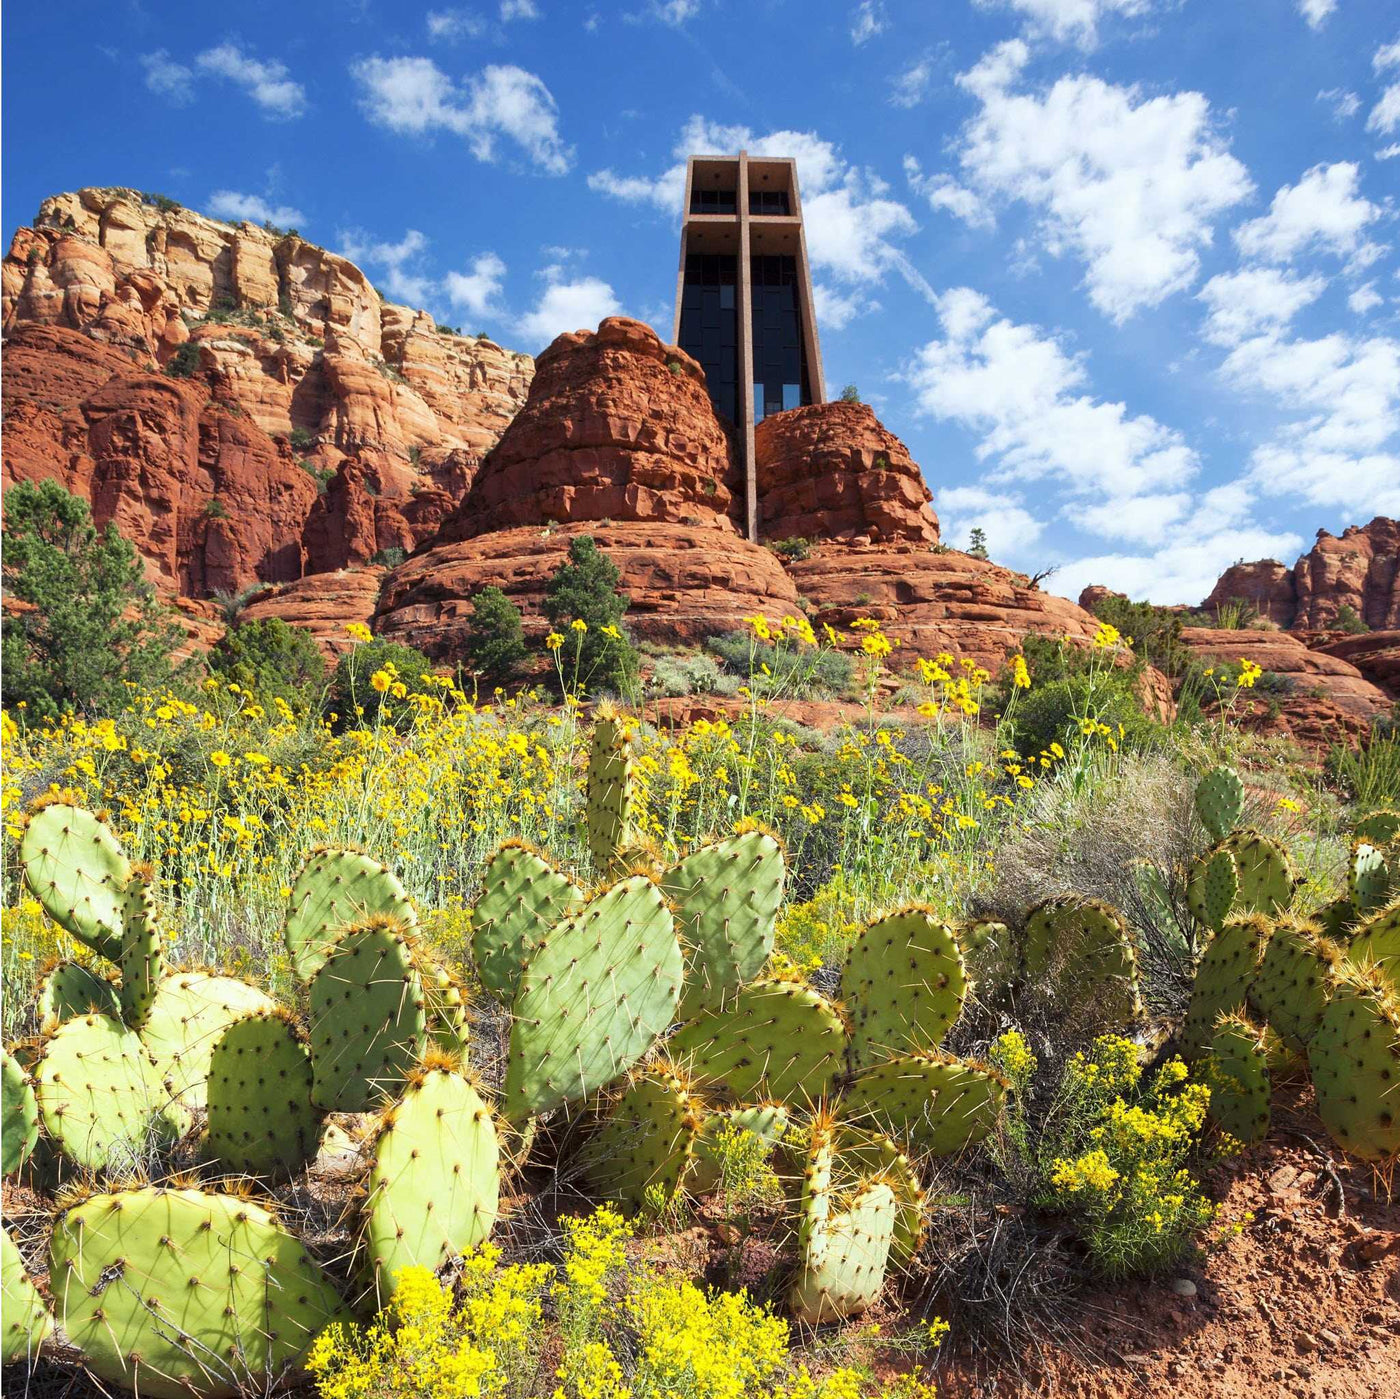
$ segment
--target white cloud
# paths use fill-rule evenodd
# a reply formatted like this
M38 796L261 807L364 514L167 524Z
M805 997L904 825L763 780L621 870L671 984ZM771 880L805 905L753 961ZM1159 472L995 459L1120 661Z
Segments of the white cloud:
M850 35L853 44L860 46L886 29L886 19L882 3L878 0L862 0L851 14Z
M353 262L378 271L389 298L395 302L417 308L424 307L436 292L436 281L422 268L422 258L429 245L427 237L419 230L409 229L398 243L376 242L361 230L352 229L339 232L337 236L342 254Z
M444 290L453 306L464 310L477 317L497 317L500 313L497 300L502 290L504 277L507 269L503 260L493 252L485 252L474 259L469 273L449 272L444 280Z
M649 13L658 20L673 27L681 27L700 12L703 0L651 0Z
M478 159L494 161L498 136L514 140L536 165L551 174L564 174L572 165L574 150L563 143L558 130L558 108L542 79L514 65L489 65L459 87L429 59L418 57L382 58L375 56L352 64L351 73L362 90L362 105L371 122L403 134L426 134L441 129L462 136Z
M1394 82L1386 87L1367 120L1367 130L1390 135L1400 124L1400 82ZM1400 38L1393 43L1378 48L1373 55L1372 62L1373 69L1378 74L1390 68L1400 67Z
M1073 254L1084 261L1090 300L1117 323L1191 285L1199 272L1199 249L1212 242L1214 218L1246 197L1252 188L1248 173L1215 132L1208 100L1197 91L1145 98L1137 88L1115 86L1089 75L1064 76L1042 92L1012 91L1031 55L1023 40L1011 40L996 47L957 80L982 106L964 127L956 143L966 185L986 203L999 199L1023 201L1041 213L1040 238L1051 255Z
M1361 98L1354 92L1340 88L1319 91L1316 100L1330 104L1334 118L1340 121L1348 120L1356 115L1361 106Z
M903 164L910 187L915 193L924 198L934 210L944 210L974 227L991 228L996 225L995 215L986 201L974 191L960 184L951 175L944 173L932 176L925 176L917 159L906 154Z
M1112 13L1130 18L1143 15L1151 9L1153 0L975 0L982 8L1009 7L1026 17L1027 29L1033 34L1049 36L1061 42L1075 42L1086 48L1091 47L1097 42L1099 21Z
M193 72L189 67L172 59L167 49L160 49L152 53L141 56L139 60L146 74L145 81L148 89L176 105L186 105L194 99Z
M502 23L507 23L517 20L536 20L540 18L540 12L533 0L502 0L499 12Z
M1254 335L1284 328L1303 307L1316 300L1327 286L1326 279L1320 276L1296 277L1276 268L1248 268L1214 277L1204 285L1198 297L1209 309L1203 333L1213 343L1231 347Z
M1387 160L1395 158L1400 155L1400 143L1395 143L1386 147L1379 149L1374 153L1377 160Z
M206 204L207 212L214 217L236 221L248 221L259 224L269 222L282 227L303 225L307 222L304 214L294 207L283 205L273 206L260 196L223 189L212 192Z
M287 119L300 117L306 109L306 95L303 85L291 79L285 65L277 61L262 61L243 51L237 44L225 43L198 54L195 62L201 72L226 79L244 88L266 115Z
M1351 292L1348 297L1348 307L1355 315L1364 315L1377 306L1382 304L1384 299L1376 289L1374 282L1367 282Z
M429 11L424 20L430 40L454 43L463 39L480 37L486 30L486 23L482 17L468 10L457 8L440 11Z
M917 106L926 96L931 82L933 67L932 59L924 58L914 63L894 79L888 101L895 106L908 109Z
M562 333L582 328L592 330L605 317L620 314L622 308L611 286L595 276L586 276L572 281L550 279L534 308L519 319L516 331L533 346L543 346Z
M820 330L842 330L858 316L872 314L880 309L880 302L863 297L859 292L841 292L824 283L818 282L813 285L816 315Z
M943 539L954 547L967 549L973 528L982 528L990 550L997 561L1016 560L1043 535L1044 524L1022 505L1020 495L994 492L980 487L954 487L938 492L934 503L939 514Z
M1359 194L1359 168L1354 162L1339 162L1329 165L1319 164L1306 171L1296 185L1281 186L1273 198L1269 212L1234 229L1234 240L1244 256L1285 263L1303 251L1326 251L1342 257L1362 255L1362 262L1372 260L1371 245L1362 247L1362 235L1367 226L1382 216L1383 209Z
M1298 11L1313 30L1319 30L1336 8L1338 0L1297 0Z

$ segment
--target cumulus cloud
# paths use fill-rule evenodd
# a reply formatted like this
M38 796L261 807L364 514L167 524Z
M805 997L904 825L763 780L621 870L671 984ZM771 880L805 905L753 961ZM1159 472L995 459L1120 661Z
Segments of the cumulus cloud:
M258 60L235 43L225 43L200 53L194 62L201 73L226 79L243 88L267 116L288 119L300 117L306 109L305 87L292 79L285 65L277 61Z
M1040 539L1045 525L1023 506L1019 494L998 492L979 487L953 487L939 492L934 502L940 517L943 539L954 547L967 549L973 528L981 528L999 560L1015 560L1024 556L1026 550Z
M622 307L610 284L592 275L566 280L558 267L546 271L546 284L535 306L517 321L517 332L532 346L541 347L562 333L582 328L593 329L604 317L620 314Z
M949 174L925 175L917 158L906 154L903 164L910 187L914 192L925 199L934 210L947 212L974 227L989 228L995 227L996 217L989 204L975 191L961 184Z
M1361 107L1361 98L1354 92L1339 88L1318 91L1317 100L1326 103L1331 107L1334 118L1340 121L1345 121L1355 116Z
M856 7L851 16L850 35L853 44L860 46L885 30L886 22L883 6L879 0L863 0Z
M187 105L194 100L193 71L186 65L173 59L167 49L160 49L152 53L141 56L139 61L145 73L145 82L148 89L175 105Z
M1074 42L1087 49L1097 43L1099 22L1107 16L1115 14L1130 18L1144 15L1152 9L1153 0L975 0L983 8L1010 8L1025 17L1027 28L1032 34L1048 36L1060 42Z
M859 316L872 314L880 309L880 303L857 292L841 292L825 283L817 282L812 286L817 319L821 330L842 330Z
M1361 264L1371 261L1380 250L1363 242L1364 230L1382 216L1383 209L1359 194L1359 167L1353 161L1317 165L1305 172L1296 185L1282 185L1273 197L1268 213L1235 228L1233 237L1243 256L1282 264L1305 252L1327 252L1342 257L1360 258Z
M360 229L347 229L336 233L340 252L350 260L372 270L382 282L391 301L417 308L425 307L437 292L437 283L424 266L424 256L429 246L429 239L420 230L408 229L397 243L377 241Z
M1364 315L1384 302L1384 298L1377 290L1374 282L1368 282L1353 290L1348 297L1348 307L1355 315Z
M1135 86L1116 86L1089 75L1063 76L1045 91L1016 90L1031 51L1019 38L995 47L957 81L981 106L955 141L963 178L955 186L972 190L981 202L966 201L976 220L984 220L982 209L999 201L1020 201L1040 213L1039 237L1048 254L1073 256L1083 261L1089 298L1098 309L1118 323L1192 285L1200 268L1199 250L1212 242L1214 219L1251 193L1249 174L1216 133L1208 100L1197 91L1147 97Z
M206 203L206 211L214 217L236 221L248 221L260 224L268 222L281 227L302 226L308 221L298 208L286 205L273 205L261 196L222 189L212 193Z
M477 317L497 317L500 313L498 302L507 268L505 263L495 252L486 252L473 259L470 272L449 272L444 279L444 290L452 305Z
M1337 0L1297 0L1298 11L1313 30L1319 30L1337 7Z
M499 11L500 19L503 24L518 20L536 20L540 18L540 12L533 0L502 0Z
M648 14L657 20L673 27L680 27L696 16L702 7L702 0L651 0Z
M1204 328L1205 337L1218 345L1233 346L1258 333L1274 331L1286 326L1299 311L1319 297L1328 283L1320 276L1296 277L1275 267L1244 269L1214 277L1204 285L1198 299L1206 304L1209 313Z
M919 105L927 95L933 72L933 61L929 58L924 58L914 63L897 76L892 83L889 100L892 105L908 109Z
M351 73L360 89L362 107L371 122L401 134L422 135L444 130L463 138L478 160L495 161L499 137L513 141L536 166L551 174L564 174L573 164L573 148L564 143L559 133L557 104L541 78L514 65L490 65L458 86L432 60L422 57L383 58L376 56L352 64Z

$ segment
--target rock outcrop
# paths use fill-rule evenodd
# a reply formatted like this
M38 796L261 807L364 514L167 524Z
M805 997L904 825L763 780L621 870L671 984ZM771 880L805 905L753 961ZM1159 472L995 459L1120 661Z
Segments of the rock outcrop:
M378 566L322 572L261 593L240 611L238 621L245 622L275 618L310 631L324 654L332 660L356 644L346 630L351 623L370 624L376 608L386 570Z
M861 403L830 402L789 410L765 418L755 429L756 478L762 538L776 540L799 538L885 544L906 543L932 545L939 541L939 527L927 485L903 443L880 424L869 406Z

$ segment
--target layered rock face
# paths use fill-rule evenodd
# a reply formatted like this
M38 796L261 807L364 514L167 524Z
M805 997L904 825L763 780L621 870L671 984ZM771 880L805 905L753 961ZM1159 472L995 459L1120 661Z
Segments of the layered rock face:
M311 633L329 660L354 647L355 643L345 630L350 623L370 624L376 608L386 570L378 566L355 569L341 569L315 574L260 594L239 612L240 623L276 618L290 625L302 627Z
M762 537L769 539L807 538L883 544L906 543L936 545L940 529L926 484L903 443L881 426L868 404L831 402L794 409L765 418L755 429L756 474Z
M485 341L443 333L425 313L385 304L355 264L296 237L159 206L130 190L87 189L45 200L33 227L18 231L3 262L4 482L55 477L90 500L99 526L113 519L148 561L152 578L167 591L199 596L366 562L387 550L410 550L434 533L465 493L485 452L494 444L527 394L533 361ZM177 353L193 372L179 380L159 372Z

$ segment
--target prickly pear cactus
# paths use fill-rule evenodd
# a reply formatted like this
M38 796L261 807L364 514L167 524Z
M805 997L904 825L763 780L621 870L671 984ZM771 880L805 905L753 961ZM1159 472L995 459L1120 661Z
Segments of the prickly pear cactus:
M315 1105L327 1111L364 1111L381 1104L385 1097L396 1097L405 1074L420 1060L425 1046L427 1021L423 987L405 926L382 915L338 934L324 963L312 978L310 989L310 1031Z
M1313 911L1309 916L1320 928L1324 936L1341 944L1348 942L1356 930L1359 917L1356 907L1349 898L1338 898Z
M1216 1023L1221 1014L1243 1010L1271 931L1271 923L1261 915L1253 914L1228 920L1207 945L1197 966L1190 1001L1180 1035L1181 1053L1189 1060L1201 1057L1209 1051Z
M1045 900L1030 911L1026 918L1023 971L1029 985L1059 1008L1079 1030L1099 1027L1118 1030L1141 1014L1136 952L1120 912L1103 901L1067 895Z
M705 1116L694 1142L693 1164L685 1182L686 1188L694 1195L710 1194L722 1184L721 1160L717 1145L721 1134L727 1127L753 1135L768 1149L777 1145L787 1130L791 1119L785 1107L776 1102L738 1108L722 1109Z
M187 1189L144 1188L91 1196L56 1219L50 1246L50 1280L60 1327L83 1354L84 1365L101 1380L153 1399L232 1399L235 1395L270 1392L285 1373L301 1363L318 1333L331 1323L351 1320L329 1278L267 1208L239 1197Z
M1242 910L1262 912L1271 915L1288 907L1292 897L1294 878L1292 864L1286 851L1275 840L1249 829L1232 834L1225 843L1235 858L1239 885L1238 900Z
M108 827L88 810L57 802L41 806L29 819L21 839L19 855L27 885L52 920L99 954L115 962L121 953L121 902L130 872L129 863Z
M507 841L488 860L482 873L483 889L472 915L472 949L478 975L484 988L508 1004L514 998L522 969L539 940L555 925L576 912L585 900L581 890L534 849L521 841Z
M623 723L612 705L605 704L598 707L593 730L588 761L586 806L585 811L587 842L596 868L605 875L616 874L621 855L634 841L635 803L632 749Z
M122 905L122 943L119 963L121 978L119 990L122 1018L132 1028L140 1030L149 1018L158 986L165 974L162 933L149 870L134 868L126 889Z
M1270 1124L1270 1101L1269 1052L1264 1033L1240 1014L1227 1013L1220 1016L1212 1036L1206 1076L1210 1091L1209 1114L1223 1130L1244 1144L1258 1143L1267 1136Z
M987 1066L936 1052L905 1055L872 1065L856 1075L840 1102L841 1119L858 1127L880 1131L907 1142L922 1155L950 1155L982 1140L996 1123L1004 1105L1007 1082L998 1072Z
M3 1323L0 1328L3 1333L3 1346L0 1350L0 1359L7 1365L34 1360L42 1344L53 1331L53 1318L37 1288L28 1275L18 1248L6 1230L0 1230L0 1279L3 1283Z
M162 1114L166 1092L141 1038L121 1021L95 1014L68 1021L46 1039L34 1073L37 1100L44 1129L74 1166L93 1171L124 1168L141 1161L150 1142L168 1140L171 1132Z
M698 1105L669 1067L663 1063L635 1078L581 1152L580 1163L592 1192L620 1203L627 1212L637 1213L650 1203L649 1194L658 1192L666 1203L673 1199L685 1181L701 1124Z
M929 909L911 906L869 924L854 941L841 980L841 997L851 1014L850 1059L854 1069L902 1052L936 1047L960 1015L967 990L967 977L955 932Z
M916 1254L924 1237L924 1214L927 1196L904 1148L890 1136L838 1120L835 1129L836 1154L833 1179L839 1190L848 1191L856 1179L882 1178L890 1185L896 1200L896 1215L890 1258L896 1264L908 1263Z
M1332 973L1343 955L1338 947L1321 936L1316 924L1284 917L1276 921L1249 993L1249 1004L1290 1048L1301 1052L1315 1033L1331 992Z
M297 975L307 982L321 968L336 934L349 926L363 924L376 915L392 919L411 931L415 924L415 913L404 887L391 870L361 852L348 849L322 847L312 851L292 887L283 935Z
M1384 849L1359 840L1352 845L1348 865L1348 897L1360 915L1365 916L1382 907L1394 891L1394 878Z
M18 1061L6 1050L0 1050L0 1079L3 1083L3 1108L0 1114L0 1172L7 1176L20 1168L32 1150L38 1135L39 1109L32 1081Z
M1195 793L1195 804L1197 812L1213 841L1220 842L1240 824L1244 806L1244 785L1237 772L1227 766L1218 766L1204 776L1198 784Z
M470 1046L470 1028L465 998L461 987L446 969L424 956L419 956L418 967L423 988L429 1038L441 1052L451 1057L460 1065L466 1065Z
M312 1072L307 1045L289 1013L280 1010L247 1015L226 1027L218 1037L211 1056L207 1093L208 1113L207 1157L224 1171L269 1178L295 1174L316 1157L321 1130L321 1115L311 1104Z
M737 992L720 1011L707 1011L681 1027L667 1042L666 1051L687 1081L702 1090L721 1089L736 1101L777 1100L793 1107L813 1104L825 1095L842 1069L848 1045L847 1029L838 1010L816 991L797 981L770 980L757 982Z
M1239 882L1238 871L1232 852L1220 848L1206 859L1202 876L1201 897L1204 915L1200 920L1213 930L1219 931L1229 917L1239 896Z
M608 887L539 942L523 974L515 1001L504 1090L504 1112L515 1123L593 1093L634 1066L673 1020L683 977L683 962L673 917L659 888L646 876L634 875Z
M113 982L77 962L65 960L55 963L42 977L37 986L35 1011L40 1034L49 1034L67 1020L90 1013L96 1013L121 1019L122 1011L118 990Z
M382 1301L395 1287L394 1274L404 1267L421 1266L433 1271L488 1238L496 1219L499 1200L499 1147L492 1114L471 1082L453 1069L430 1056L423 1066L411 1072L401 1099L385 1112L376 1140L363 1208L363 1240L376 1298Z
M1386 809L1374 811L1357 821L1353 828L1353 838L1381 848L1400 838L1400 812Z
M683 1019L720 1006L724 999L760 973L771 954L777 913L782 901L785 876L783 847L771 832L755 827L695 850L662 876L662 890L676 904L679 933L688 955L686 980L678 1016Z
M1346 951L1346 958L1349 963L1359 966L1374 964L1388 980L1393 989L1400 995L1400 898L1376 913L1358 929Z
M1400 1113L1396 1086L1400 1079L1400 1001L1390 983L1376 968L1345 965L1336 977L1333 994L1307 1052L1319 1114L1332 1138L1351 1154L1376 1163L1392 1161L1400 1151Z

